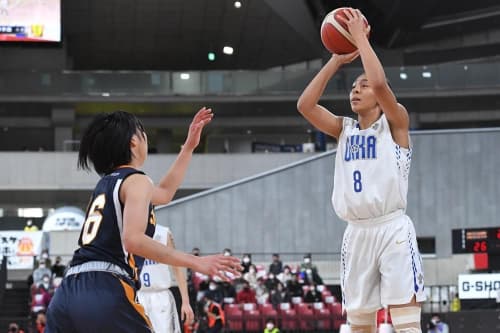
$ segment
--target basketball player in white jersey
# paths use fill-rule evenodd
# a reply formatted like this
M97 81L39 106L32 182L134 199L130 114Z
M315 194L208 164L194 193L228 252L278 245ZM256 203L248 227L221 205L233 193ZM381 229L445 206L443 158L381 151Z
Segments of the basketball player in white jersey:
M358 50L350 54L342 55L334 54L309 84L299 98L297 106L300 113L315 127L338 140L335 168L332 202L337 215L348 223L343 239L341 265L341 280L343 303L352 332L376 332L376 312L385 304L389 304L394 327L397 333L420 333L420 302L424 301L422 265L412 221L405 215L409 170L411 158L411 144L409 136L409 117L406 108L399 104L387 82L383 68L367 37L368 29L365 25L359 10L349 9L345 21ZM341 66L354 60L360 56L365 72L354 81L350 94L350 103L352 111L357 114L357 119L337 116L318 104L328 82Z
M142 286L138 293L139 302L144 306L146 312L152 323L155 333L180 333L182 330L175 299L173 294L170 288L178 286L180 291L182 304L181 309L182 319L189 323L193 321L194 317L193 311L190 306L186 279L185 275L180 267L170 266L146 259L140 276ZM155 240L171 248L175 248L174 240L171 232L169 228L157 224L154 236Z

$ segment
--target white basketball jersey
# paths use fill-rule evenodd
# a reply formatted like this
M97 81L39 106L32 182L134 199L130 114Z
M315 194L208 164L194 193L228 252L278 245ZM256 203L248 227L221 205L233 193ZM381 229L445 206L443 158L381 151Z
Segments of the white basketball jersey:
M358 220L378 218L399 210L404 212L407 204L408 179L411 160L411 149L401 147L393 141L388 121L383 113L380 118L369 128L360 131L357 121L351 118L344 117L343 124L343 129L339 138L335 164L334 185L332 197L332 203L336 213L341 219L351 222Z
M149 259L145 259L143 267L140 275L141 283L141 291L147 291L164 290L174 285L174 277L170 266ZM153 239L167 246L168 238L170 232L169 228L157 224Z

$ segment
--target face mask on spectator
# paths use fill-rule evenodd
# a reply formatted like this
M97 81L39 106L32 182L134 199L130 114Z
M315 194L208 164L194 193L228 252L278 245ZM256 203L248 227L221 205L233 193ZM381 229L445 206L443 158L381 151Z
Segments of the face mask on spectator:
M255 273L255 269L254 268L250 268L249 271L249 273L253 273L251 274Z
M269 274L269 278L270 280L274 279L274 275L273 274Z
M250 258L246 257L244 257L243 260L243 262L247 264L248 263L250 262Z
M268 330L272 330L274 328L274 324L272 323L268 323L267 322L266 327Z
M43 253L42 255L42 259L46 260L47 258L48 260L48 254L47 253Z
M231 254L231 253L226 251L225 253L224 251L224 256L230 256Z
M40 263L39 266L39 268L45 268L46 267L45 263Z
M48 277L44 277L43 280L44 283L48 284L50 280L50 278Z
M305 263L307 264L311 262L311 259L309 258L304 258L304 263Z
M214 284L210 284L209 287L210 290L214 290L218 287Z

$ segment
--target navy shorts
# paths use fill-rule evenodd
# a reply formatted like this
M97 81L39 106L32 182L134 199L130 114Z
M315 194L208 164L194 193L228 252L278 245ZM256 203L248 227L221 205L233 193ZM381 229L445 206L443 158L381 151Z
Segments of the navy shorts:
M136 302L136 290L132 283L110 272L92 271L67 276L62 281L49 305L47 312L47 324L44 333L79 333L98 332L107 333L112 332L149 333L153 332L152 326L141 305Z

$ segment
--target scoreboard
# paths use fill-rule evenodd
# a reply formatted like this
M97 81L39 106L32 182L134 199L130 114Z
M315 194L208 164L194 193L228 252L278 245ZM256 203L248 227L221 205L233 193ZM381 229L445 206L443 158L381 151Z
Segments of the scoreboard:
M462 229L452 229L452 254L477 253L484 253L500 255L500 227L495 227L491 228L484 228Z

